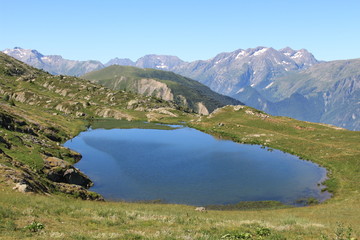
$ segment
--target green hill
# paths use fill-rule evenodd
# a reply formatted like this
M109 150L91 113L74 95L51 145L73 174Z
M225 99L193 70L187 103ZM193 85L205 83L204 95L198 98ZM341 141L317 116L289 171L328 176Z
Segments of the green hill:
M359 184L360 180L360 152L358 147L360 140L360 133L326 125L299 121L284 117L274 117L245 106L227 106L217 110L208 116L201 116L180 111L173 103L156 98L146 97L123 91L114 91L78 78L65 76L54 76L28 66L12 58L0 53L0 172L0 239L269 239L350 239L355 236L359 236L360 194ZM193 206L162 204L86 201L80 199L101 200L101 196L86 190L92 182L70 165L81 159L80 155L61 146L63 142L73 137L86 128L92 119L105 117L120 119L174 123L184 122L191 127L199 129L221 139L230 139L237 142L264 145L291 153L324 166L329 170L329 178L326 182L327 189L333 193L333 198L324 203L298 208L280 208L270 203L242 203L229 209L243 209L245 210L197 212ZM66 178L65 169L79 177L82 182L71 182ZM125 126L138 125L140 121L121 121L120 126L126 122Z
M139 93L148 96L154 96L168 101L172 101L181 106L186 110L194 111L206 115L217 108L227 105L239 105L243 103L231 98L214 92L204 85L196 81L171 72L152 69L142 69L134 67L113 65L113 66L86 74L82 77L91 81L102 85L114 90L124 90Z

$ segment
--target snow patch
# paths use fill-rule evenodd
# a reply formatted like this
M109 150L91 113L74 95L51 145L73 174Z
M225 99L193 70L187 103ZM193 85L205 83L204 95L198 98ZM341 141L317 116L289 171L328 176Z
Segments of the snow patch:
M274 83L275 82L272 82L266 86L265 89L267 89L271 87Z
M282 61L282 64L288 65L291 64L290 62Z
M352 117L352 119L355 120L356 118L356 116L353 112Z
M220 60L215 62L215 66L216 65L224 60L221 60L223 59Z
M165 69L166 69L169 67L167 66L162 63L161 65L157 65L156 68Z
M243 88L240 88L236 93L237 94L242 92L246 89Z
M243 51L239 52L235 58L236 59L238 59L244 56L245 56L249 55L245 52L247 51L241 50Z
M286 53L282 53L287 56L291 56L291 53L287 52L284 52Z
M268 48L264 48L262 49L261 49L255 52L253 55L256 56L260 55L264 53L268 50Z
M302 51L301 53L300 51L295 54L296 55L291 56L292 59L299 58L303 57Z
M253 87L255 86L255 83L254 83L249 86Z

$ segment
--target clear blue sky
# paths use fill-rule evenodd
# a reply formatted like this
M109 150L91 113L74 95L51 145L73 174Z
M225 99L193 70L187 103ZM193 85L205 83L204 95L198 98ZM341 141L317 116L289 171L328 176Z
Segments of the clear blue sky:
M17 46L28 49L35 49L46 55L58 54L68 59L81 60L95 59L105 62L114 57L136 59L147 54L160 54L175 55L186 61L201 59L209 59L219 53L261 46L271 47L278 49L288 46L294 49L306 48L321 60L360 58L360 0L354 0L189 0L46 0L0 0L0 50Z

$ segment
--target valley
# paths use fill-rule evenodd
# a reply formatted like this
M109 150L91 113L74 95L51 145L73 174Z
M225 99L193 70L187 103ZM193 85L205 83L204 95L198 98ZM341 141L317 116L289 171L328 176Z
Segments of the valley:
M320 239L324 236L333 237L336 231L348 231L351 226L353 236L358 236L360 231L358 217L360 213L359 183L360 133L329 125L301 121L286 117L277 117L247 106L224 106L204 115L185 110L174 102L151 96L143 96L126 90L112 90L80 78L62 75L55 76L29 66L0 52L0 92L3 96L0 101L0 129L1 133L0 144L0 235L2 239L96 239L100 238L107 239L220 239L225 236L235 236L247 232L255 239ZM81 155L61 146L64 142L76 136L98 118L122 119L128 121L134 120L170 124L183 124L221 139L231 140L238 143L253 144L280 150L313 162L327 169L329 179L325 181L326 189L333 194L332 198L320 204L309 203L308 207L294 208L281 208L270 206L261 209L255 204L244 203L246 211L216 211L198 212L191 206L169 204L147 203L104 202L98 194L87 189L91 184L83 174L70 166L81 159ZM23 228L33 223L40 223L45 227L41 230L29 231ZM81 183L71 180L76 177L82 179ZM81 199L91 199L99 201L85 201ZM269 234L263 236L264 228Z

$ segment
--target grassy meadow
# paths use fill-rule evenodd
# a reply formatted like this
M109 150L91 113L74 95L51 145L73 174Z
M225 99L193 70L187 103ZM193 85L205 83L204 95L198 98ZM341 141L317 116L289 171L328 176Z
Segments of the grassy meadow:
M333 192L333 198L323 203L304 207L273 209L257 209L225 211L209 210L205 212L197 212L193 206L149 203L101 202L82 201L58 193L50 196L17 193L5 184L1 184L0 211L0 235L2 239L356 239L360 231L359 168L360 150L358 146L360 139L360 133L317 124L298 121L289 118L268 116L248 107L235 108L230 106L224 108L209 116L195 117L186 123L190 126L212 134L218 138L231 139L238 142L263 145L292 153L326 167L329 171L329 179L326 183L329 191ZM35 222L40 224L45 228L32 230L26 227ZM175 124L179 119L169 118L162 121ZM138 127L142 124L134 123Z

